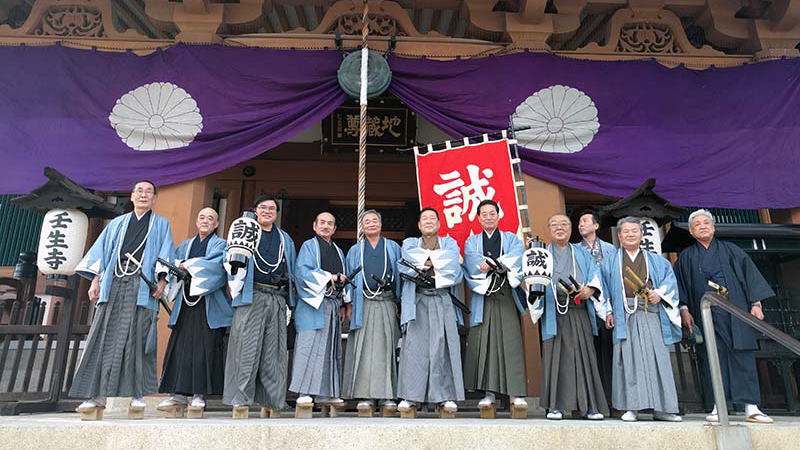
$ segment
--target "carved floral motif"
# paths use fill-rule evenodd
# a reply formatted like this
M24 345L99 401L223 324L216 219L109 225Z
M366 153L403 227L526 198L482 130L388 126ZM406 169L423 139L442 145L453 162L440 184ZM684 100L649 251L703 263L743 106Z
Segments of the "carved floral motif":
M39 35L68 37L107 37L103 24L102 12L94 8L82 6L51 6L42 18L41 26L35 30L35 34Z
M671 54L682 53L680 46L676 41L675 37L671 29L668 25L660 23L654 23L640 22L638 23L627 23L621 27L616 51L624 53L667 53Z
M405 36L407 35L403 30L399 29L396 19L389 15L377 14L368 14L369 35L388 36ZM339 17L336 22L330 33L339 33L343 35L360 35L363 27L362 19L362 15L358 14L347 14Z

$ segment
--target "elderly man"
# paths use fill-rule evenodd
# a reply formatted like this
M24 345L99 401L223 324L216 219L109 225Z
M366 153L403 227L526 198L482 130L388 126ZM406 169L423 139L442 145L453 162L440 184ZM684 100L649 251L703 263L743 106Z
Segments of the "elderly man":
M715 220L709 211L701 209L692 213L689 218L690 234L698 241L681 252L675 267L682 302L681 313L684 327L691 329L693 325L703 325L693 320L700 315L700 302L704 294L715 289L708 285L709 281L728 289L727 297L735 306L748 311L761 321L764 317L760 301L775 295L748 255L735 244L714 239ZM726 399L737 404L744 404L746 421L757 423L773 423L772 419L758 409L760 391L755 359L757 344L754 330L719 308L713 308L712 313ZM710 376L707 359L703 354L703 369L706 382L705 386L710 387ZM706 420L718 422L717 404ZM706 389L706 401L711 404L710 389Z
M213 208L204 208L199 211L196 221L197 235L184 241L173 253L173 262L190 278L185 282L171 276L176 296L169 324L172 329L167 348L159 391L163 393L175 393L172 397L159 403L158 410L182 409L188 402L187 396L192 396L191 407L200 409L205 408L204 395L222 395L224 379L224 340L226 329L231 325L233 310L226 295L227 277L223 264L226 242L215 234L218 224L218 214Z
M677 286L672 268L666 258L640 248L643 235L640 218L626 217L618 221L617 228L621 249L603 261L603 272L607 295L611 300L613 315L607 319L607 326L614 326L612 404L615 409L626 411L622 417L622 421L636 421L640 410L653 410L654 420L677 422L682 420L678 414L678 402L668 345L679 342L681 338Z
M552 241L548 248L553 256L553 271L552 282L546 286L544 302L540 303L542 310L537 314L545 316L542 326L543 353L542 364L541 405L547 409L547 419L561 420L565 412L577 411L585 418L591 420L601 420L609 413L606 399L599 373L592 336L597 334L597 316L605 321L608 309L601 292L602 284L600 272L590 254L578 245L568 243L572 227L570 219L564 214L555 214L547 222ZM580 290L570 293L559 287L561 283L570 284L571 278L580 285Z
M464 400L464 389L459 336L457 325L463 322L463 317L453 304L451 296L453 288L463 281L458 244L453 238L436 236L440 225L438 212L433 208L425 207L419 214L418 227L423 236L404 239L401 257L423 274L428 283L417 284L409 278L423 279L415 270L403 265L398 266L399 272L405 274L401 299L401 324L406 330L400 355L397 396L402 399L398 407L401 413L413 414L419 402L439 403L441 413L452 415L458 410L455 401Z
M586 211L579 217L578 230L582 238L580 243L583 248L589 252L598 266L602 264L603 259L616 252L617 249L611 244L599 238L596 233L599 228L599 218L596 212L590 211Z
M296 255L294 243L290 236L275 224L279 211L278 201L272 195L262 195L255 200L254 207L261 234L255 253L248 261L246 271L240 270L233 276L226 261L226 267L234 312L226 359L223 403L233 406L233 418L247 418L249 411L249 405L254 403L271 410L279 410L285 407L285 401L288 371L287 326L287 309L294 304L294 290L293 279Z
M71 397L90 398L77 408L86 418L101 419L107 397L132 397L129 410L131 417L141 418L145 407L143 396L157 391L156 372L156 322L159 306L157 300L163 295L166 285L167 269L156 262L157 258L170 259L173 251L172 235L168 220L153 213L152 209L157 199L157 188L151 181L140 181L134 185L130 196L135 210L111 220L76 269L77 273L91 280L88 299L98 302L85 349L81 358L70 392ZM157 285L153 288L142 282L140 274Z
M471 327L467 341L465 360L465 389L485 391L485 396L478 404L484 408L494 405L496 393L510 396L513 409L527 410L524 360L519 315L526 313L516 289L520 285L523 248L522 241L513 233L498 230L499 206L492 200L484 200L478 204L479 221L484 231L470 236L465 243L464 271L467 275L467 282L472 292L471 307Z
M382 223L380 213L374 210L366 210L361 219L364 238L348 251L346 263L349 274L362 267L353 280L355 287L351 292L352 314L345 358L343 394L345 398L361 399L357 406L359 411L365 414L373 410L376 401L382 400L385 408L397 408L393 400L396 394L397 372L395 350L400 333L397 318L400 284L396 278L396 267L401 251L397 243L381 236Z
M343 251L331 240L336 229L336 219L330 212L321 212L314 218L313 227L316 236L304 242L298 256L296 278L300 300L295 308L295 325L297 333L294 350L293 369L290 390L300 395L297 401L298 407L308 408L314 403L313 395L318 404L336 406L342 405L341 392L341 366L342 360L340 319L345 318L350 295L346 291L345 261Z

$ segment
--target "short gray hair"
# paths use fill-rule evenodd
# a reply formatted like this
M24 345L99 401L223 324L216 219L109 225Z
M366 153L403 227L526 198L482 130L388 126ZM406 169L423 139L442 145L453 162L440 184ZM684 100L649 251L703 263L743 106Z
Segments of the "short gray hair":
M374 209L370 209L365 211L364 212L361 217L362 222L368 214L373 214L377 216L382 223L382 217L381 213Z
M707 217L708 217L712 224L713 225L715 225L715 219L711 212L705 209L698 209L690 214L688 218L688 224L691 226L693 220L698 217L703 215Z
M623 224L628 223L634 224L638 225L641 231L644 231L642 226L642 222L640 218L632 216L627 216L618 220L616 226L618 230L617 232L619 233Z

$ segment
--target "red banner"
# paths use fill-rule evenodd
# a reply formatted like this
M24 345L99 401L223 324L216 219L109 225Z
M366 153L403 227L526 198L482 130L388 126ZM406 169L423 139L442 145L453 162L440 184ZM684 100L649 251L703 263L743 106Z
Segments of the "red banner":
M464 243L472 231L478 233L481 229L478 218L477 206L483 199L492 199L500 205L499 230L517 233L520 221L510 154L507 140L499 140L470 145L447 150L428 152L424 154L415 153L418 187L421 207L434 207L439 211L441 222L439 236L451 235L457 241L463 253Z

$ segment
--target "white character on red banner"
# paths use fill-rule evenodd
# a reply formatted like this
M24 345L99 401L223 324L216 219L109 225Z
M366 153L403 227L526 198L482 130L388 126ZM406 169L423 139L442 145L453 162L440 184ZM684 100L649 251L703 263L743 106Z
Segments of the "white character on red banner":
M477 165L469 164L466 168L470 183L466 185L459 171L455 170L448 173L438 175L445 183L434 185L433 189L436 194L443 197L443 212L448 227L452 228L455 224L463 223L463 215L467 214L469 222L473 221L477 215L478 204L485 199L494 199L495 189L490 186L489 178L493 177L494 173L491 168L480 169ZM499 217L503 218L503 212L501 207ZM479 177L482 173L484 178Z

